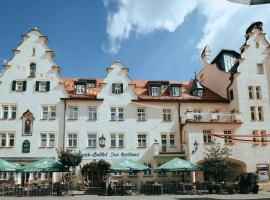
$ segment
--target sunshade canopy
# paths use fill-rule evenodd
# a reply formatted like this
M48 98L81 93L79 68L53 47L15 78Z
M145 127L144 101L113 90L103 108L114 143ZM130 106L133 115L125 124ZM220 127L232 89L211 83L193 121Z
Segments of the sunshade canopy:
M31 163L28 164L22 167L17 170L19 172L62 172L67 171L67 168L61 164L61 163L49 158L45 158L38 161Z
M145 171L151 168L135 161L123 158L121 158L112 163L111 167L110 168L111 171L119 171L123 172L134 171Z
M0 159L0 172L15 172L19 167L15 164L14 164L2 159Z
M203 169L203 167L197 164L193 163L190 162L179 158L175 158L171 160L162 165L155 170L158 171L169 171L173 172L178 171L202 171Z

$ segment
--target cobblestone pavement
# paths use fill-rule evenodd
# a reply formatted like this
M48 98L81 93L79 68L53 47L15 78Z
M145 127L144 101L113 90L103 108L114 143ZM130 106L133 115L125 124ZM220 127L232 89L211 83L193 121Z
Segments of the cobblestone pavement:
M228 199L266 199L270 200L270 193L268 192L263 192L265 193L255 194L250 194L246 195L242 194L228 195L179 195L170 195L148 196L106 196L86 195L64 196L59 197L57 196L35 197L0 197L0 199L9 200L23 199L28 200L28 199L33 200L55 200L59 199L76 200L130 200L173 200L188 199L201 200Z

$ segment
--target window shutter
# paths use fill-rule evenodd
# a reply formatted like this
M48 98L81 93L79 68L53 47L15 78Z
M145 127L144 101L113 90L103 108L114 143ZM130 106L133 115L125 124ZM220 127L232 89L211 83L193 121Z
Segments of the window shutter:
M121 83L121 93L123 93L123 83Z
M16 82L17 81L13 80L12 85L12 91L15 91L16 89Z
M26 91L27 81L23 81L23 91Z
M50 81L47 81L46 84L46 91L50 91Z
M36 81L36 84L35 91L39 91L39 81Z
M113 83L112 86L112 93L115 93L115 83Z

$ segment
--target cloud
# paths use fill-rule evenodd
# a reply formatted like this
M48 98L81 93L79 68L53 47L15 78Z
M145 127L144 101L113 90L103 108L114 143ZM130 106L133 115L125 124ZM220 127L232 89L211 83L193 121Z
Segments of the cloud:
M222 48L233 48L238 50L244 40L245 29L253 22L258 21L262 21L264 24L264 28L270 30L270 18L267 16L270 11L270 5L249 6L232 3L226 0L143 0L104 0L104 4L108 9L107 24L107 32L109 43L106 49L108 52L113 54L117 53L121 46L121 42L129 38L131 34L144 35L159 30L164 30L170 32L174 32L184 21L187 16L196 9L198 10L198 17L202 17L207 20L202 26L203 35L197 46L200 51L207 43L211 48L214 55ZM108 6L113 3L117 3L117 9L114 11L109 11Z
M118 5L118 9L116 12L108 13L107 22L107 33L109 37L109 42L108 51L111 53L117 53L120 47L122 40L128 39L131 33L134 33L140 35L148 34L154 31L159 30L165 30L169 32L174 32L178 26L182 24L186 16L190 13L195 9L197 4L195 0L188 0L188 2L179 0L124 0L117 1ZM107 0L103 2L107 8L109 1Z

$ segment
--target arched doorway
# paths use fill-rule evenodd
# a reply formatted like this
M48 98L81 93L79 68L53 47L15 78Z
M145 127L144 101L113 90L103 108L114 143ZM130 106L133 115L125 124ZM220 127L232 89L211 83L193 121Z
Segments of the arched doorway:
M236 177L242 173L243 172L247 172L247 167L245 163L239 160L235 159L229 158L229 160L231 163L231 168L226 169L224 173L224 180L229 181L234 181ZM211 177L207 173L205 170L204 172L198 173L198 179L201 180L208 181L206 180L211 180ZM203 165L204 161L205 160L201 160L196 163Z

